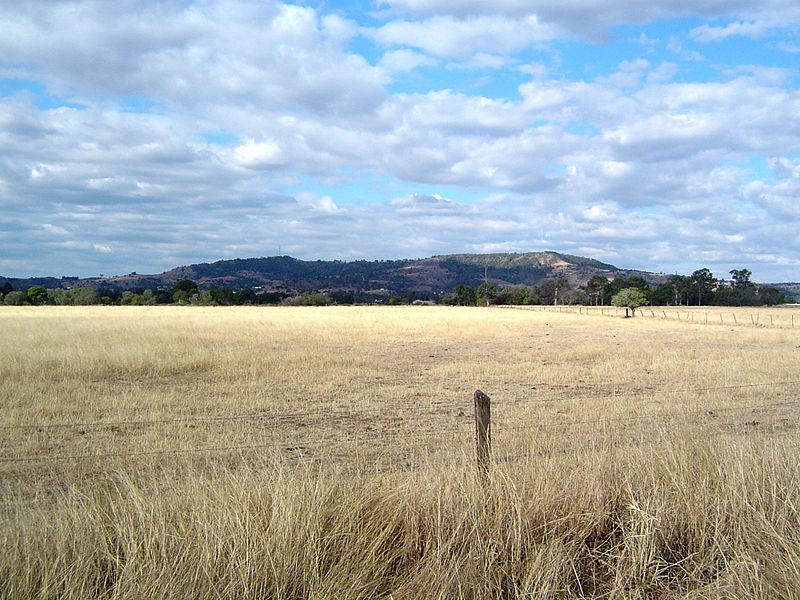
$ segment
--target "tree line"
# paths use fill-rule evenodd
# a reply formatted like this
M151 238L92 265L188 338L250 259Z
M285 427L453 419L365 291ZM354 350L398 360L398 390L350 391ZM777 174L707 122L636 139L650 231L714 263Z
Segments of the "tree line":
M776 288L757 285L751 281L751 272L746 269L730 270L731 280L717 279L708 268L695 270L690 276L672 275L654 285L640 275L610 279L599 275L593 276L585 285L575 288L565 279L546 279L535 286L518 285L502 287L486 281L477 286L458 285L450 292L437 295L413 291L400 295L377 292L373 293L349 290L292 292L220 288L201 290L196 283L188 279L180 279L168 290L137 290L95 289L77 286L67 289L47 289L37 284L24 290L16 290L6 281L0 288L0 300L6 305L90 305L97 304L120 305L149 305L166 304L210 306L215 305L231 306L260 304L307 305L350 304L408 304L418 301L435 301L440 304L473 306L500 305L548 305L557 304L608 305L615 304L614 297L624 290L635 289L638 305L680 306L687 305L753 306L775 305L787 302L787 298ZM626 292L627 298L633 298L632 292Z
M717 279L708 268L695 270L690 276L672 275L660 283L652 284L644 277L637 275L612 279L598 275L593 276L586 284L577 288L572 287L566 279L547 279L533 287L523 286L499 287L487 281L477 286L458 285L452 292L441 297L439 302L455 305L550 305L554 304L579 305L614 305L613 298L625 289L638 290L638 306L647 305L672 306L705 305L732 306L770 306L788 302L786 296L777 288L758 285L751 281L752 273L746 269L730 270L731 280ZM633 298L629 291L625 296Z
M57 288L48 289L38 284L23 290L15 290L7 280L0 288L0 304L13 305L163 305L167 304L205 306L273 305L311 306L316 305L373 303L377 301L390 301L394 303L409 303L419 296L414 293L395 298L355 291L332 291L328 292L310 291L299 293L284 291L264 291L247 288L239 290L227 288L214 288L201 290L196 283L188 279L178 280L170 289L156 290L152 289L122 290L108 288L96 290L92 288L76 286L67 289Z

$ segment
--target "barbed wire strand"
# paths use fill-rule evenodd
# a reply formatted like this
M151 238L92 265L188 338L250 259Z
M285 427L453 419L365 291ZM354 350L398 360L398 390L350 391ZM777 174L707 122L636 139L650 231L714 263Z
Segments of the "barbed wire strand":
M593 451L614 450L646 446L642 443L631 442L623 443L615 442L608 445L602 446L577 448L545 449L523 453L513 454L507 454L494 458L494 462L514 462L520 459L527 459L539 457L544 457L588 453ZM706 431L704 434L706 438L716 438L724 436L730 436L734 432L721 430L719 431ZM772 431L762 430L758 434L772 436L789 434L789 431Z
M301 412L266 414L260 413L233 415L226 415L134 420L106 421L91 421L67 423L52 423L0 425L2 431L35 429L78 428L121 427L179 423L244 421L249 420L274 420L281 424L285 421L298 418L321 417L335 418L340 417L348 417L385 412L386 406L344 411L333 411L328 410ZM636 391L613 391L603 394L574 396L566 398L533 399L508 402L501 400L492 400L492 404L514 406L529 404L546 404L556 401L564 402L625 397L636 397L660 394L682 395L712 391L777 386L800 385L800 380L780 381L680 389L658 388ZM442 408L454 409L463 408L459 405L430 406L426 412L435 412ZM414 406L415 410L420 411L424 407ZM573 389L571 386L559 389Z
M546 399L539 398L526 400L506 401L492 399L492 404L514 406L530 404L549 404L555 402L570 402L584 400L608 399L630 397L637 397L668 394L675 395L693 394L714 391L720 391L761 387L800 385L800 380L787 380L785 381L752 383L748 384L736 384L695 388L670 389L666 388L653 388L648 390L630 391L622 391L614 390L603 394L572 396L564 398L554 397ZM559 389L572 390L572 386Z
M310 448L314 444L282 441L265 444L219 447L167 449L163 450L123 452L98 454L54 455L15 457L0 457L0 463L61 461L66 460L97 460L101 459L156 455L208 452L238 451L283 447L302 449ZM495 432L535 430L596 424L653 420L704 413L708 413L709 408L691 411L671 412L625 417L616 417L559 423L541 423L533 425L507 426L493 424L492 428ZM346 443L365 444L411 438L438 437L473 434L471 430L454 429L445 431L407 432L388 432L382 436L341 438L325 441L326 447L341 445ZM728 413L748 410L794 406L800 403L796 401L732 407L715 408L712 412Z
M61 461L66 460L86 460L158 455L209 452L216 452L263 449L281 447L302 452L315 446L315 443L282 441L265 444L218 447L184 448L144 451L138 451L92 454L29 456L17 457L0 457L0 463ZM324 440L324 449L349 443L358 444L366 444L383 441L390 441L406 438L424 438L474 434L473 430L454 430L415 432L388 432L384 436L340 438L329 440Z
M509 431L543 429L563 427L571 427L579 425L621 422L628 422L644 420L659 420L665 418L680 416L686 416L704 413L726 413L757 409L792 406L799 405L800 401L787 402L783 402L733 407L720 407L711 409L707 408L687 411L664 412L645 415L638 415L626 417L616 417L579 421L571 421L560 423L541 423L533 425L509 426L503 426L497 427L493 422L492 431Z

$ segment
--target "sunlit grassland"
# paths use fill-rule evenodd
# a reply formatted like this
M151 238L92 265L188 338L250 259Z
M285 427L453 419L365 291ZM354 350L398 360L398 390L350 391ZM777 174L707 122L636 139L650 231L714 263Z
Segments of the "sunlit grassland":
M1 506L0 592L4 597L107 598L431 598L652 597L747 598L800 597L800 449L797 432L800 371L800 329L650 318L631 319L518 310L429 307L227 308L163 307L0 307ZM494 467L487 483L475 477L471 393L478 387L493 397Z

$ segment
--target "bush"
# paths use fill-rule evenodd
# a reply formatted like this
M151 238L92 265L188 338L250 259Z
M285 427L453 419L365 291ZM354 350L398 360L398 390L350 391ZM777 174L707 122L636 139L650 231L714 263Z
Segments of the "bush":
M9 305L13 305L18 306L23 305L27 303L27 296L25 292L19 291L12 291L5 295L4 300L4 304Z
M42 286L38 285L34 285L28 289L26 293L28 302L34 305L41 305L47 303L48 297L46 289Z

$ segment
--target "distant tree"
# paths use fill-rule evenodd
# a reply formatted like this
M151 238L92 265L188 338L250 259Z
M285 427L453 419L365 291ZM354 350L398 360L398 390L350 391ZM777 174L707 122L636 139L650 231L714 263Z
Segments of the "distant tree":
M529 305L535 303L535 298L533 292L530 288L524 286L502 287L497 293L494 299L494 303L498 305Z
M327 293L319 292L311 292L303 295L303 305L308 306L326 306L331 304L331 299Z
M13 286L11 285L9 281L5 281L0 288L0 298L4 297L6 295L14 290Z
M217 304L214 299L213 293L209 290L205 290L192 294L189 299L189 303L193 305L200 306L209 306Z
M198 291L198 286L194 281L187 279L180 279L173 285L172 290L173 294L177 292L185 292L190 296Z
M782 292L776 288L772 287L758 287L758 296L762 305L772 306L786 303L789 301Z
M456 305L469 306L475 306L476 304L477 296L475 288L465 285L458 285L454 290L454 296L455 294L454 302Z
M329 292L329 295L333 303L338 304L346 304L350 305L355 303L355 297L353 291L337 290Z
M46 289L43 286L37 285L29 287L26 293L27 299L30 304L37 305L41 305L47 303L48 298Z
M317 292L307 292L307 293L297 296L290 297L283 300L280 304L287 306L325 306L331 304L331 299L327 293Z
M27 303L27 294L22 291L15 290L6 294L3 299L4 304L18 306L23 305Z
M691 281L697 293L697 302L698 306L702 305L704 299L707 303L710 301L716 282L712 272L708 268L703 268L694 271L691 276Z
M669 277L669 283L672 287L674 292L674 305L679 306L679 305L688 304L692 288L692 282L690 277L675 274Z
M651 304L655 305L664 306L672 305L676 296L676 291L674 286L670 283L660 283L651 294Z
M598 305L606 303L603 293L605 287L609 282L608 278L600 275L594 275L587 283L584 287L586 293L592 305Z
M746 269L734 269L729 272L732 277L733 283L733 287L739 289L744 289L754 287L754 284L749 280L753 273Z
M91 288L83 287L75 287L65 291L64 295L61 299L61 303L71 305L91 305L98 304L100 301L97 292ZM52 290L48 290L49 294Z
M719 290L719 303L734 306L755 306L761 303L757 294L757 287L750 279L752 273L746 269L734 269L729 272L732 278L732 286Z
M497 295L498 291L497 287L493 284L484 281L478 288L476 292L476 304L483 306L489 306Z
M120 304L125 305L135 305L139 303L138 301L139 297L135 292L128 290L123 291L119 301Z
M181 305L189 303L192 295L188 292L183 290L177 290L172 293L172 299L175 304L181 304Z
M620 284L625 288L630 287L639 289L645 292L649 292L651 290L650 286L648 282L644 277L638 275L634 275L622 280L621 279Z
M631 310L631 315L635 317L635 311L638 307L650 304L644 292L638 288L632 287L623 289L612 297L611 304L615 306L627 308Z
M565 293L564 298L564 303L570 305L587 305L591 303L589 297L585 291L580 289L576 289Z
M154 305L158 304L158 296L152 289L147 289L143 291L140 297L140 305Z
M542 304L549 305L554 304L557 302L563 304L564 295L569 287L566 279L562 278L556 279L547 279L541 282L535 290L540 299Z

